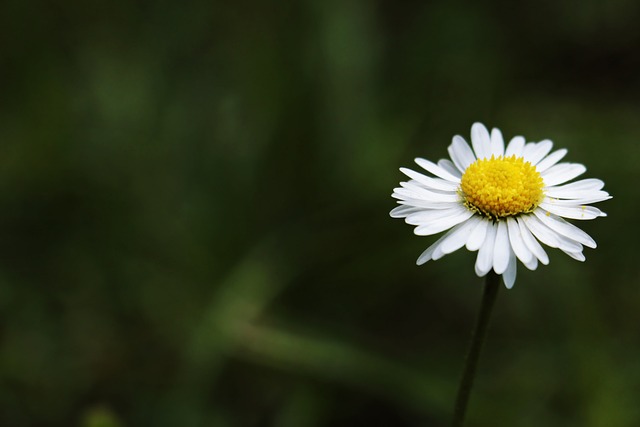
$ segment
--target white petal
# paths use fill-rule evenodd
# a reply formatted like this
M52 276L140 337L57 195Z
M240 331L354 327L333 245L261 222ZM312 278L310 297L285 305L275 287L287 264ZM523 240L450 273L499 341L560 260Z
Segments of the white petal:
M559 248L564 251L577 252L581 252L583 248L581 244L575 241L555 232L538 219L535 215L523 216L523 220L529 229L535 236L538 240L547 245L554 248Z
M395 188L393 194L392 192L392 197L402 201L413 200L417 200L422 202L433 203L453 203L456 199L453 197L447 198L441 195L437 196L431 197L426 196L418 192L409 189L403 188Z
M536 217L531 215L526 215L521 217L522 221L535 237L544 244L553 248L558 248L560 245L556 234L546 227L542 227L538 221L535 221Z
M477 224L481 219L475 216L453 228L451 231L439 246L439 251L442 252L442 256L449 254L459 249L464 246L468 237L469 233ZM434 255L433 260L437 259Z
M559 249L566 253L582 253L583 249L584 249L583 245L563 236L560 236L560 245Z
M558 233L591 248L596 248L597 246L596 242L585 232L579 228L557 216L549 213L547 214L543 209L538 209L534 211L534 215L549 228Z
M455 205L450 208L434 210L420 210L419 212L413 213L407 216L405 220L407 224L414 225L418 225L427 224L438 220L445 217L450 217L461 213L467 210L465 207L459 205Z
M548 188L548 190L554 189L555 190L563 190L580 192L585 191L596 191L601 190L604 186L604 182L598 179L588 178L590 179L585 179L566 184L560 186L552 187Z
M416 262L417 265L421 265L431 260L434 252L439 246L443 240L447 237L449 233L447 233L444 235L434 243L425 250L418 258ZM453 231L452 229L450 232Z
M404 182L400 183L403 188L395 188L394 191L397 195L410 198L415 198L429 201L446 202L455 202L460 201L460 195L456 192L440 192L426 189L426 188L413 184L410 182Z
M434 256L438 255L439 257L443 256L441 250L441 244L447 240L451 235L457 233L464 224L460 224L453 228L446 233L424 251L419 257L416 262L417 265L421 265L427 262L432 259L435 260Z
M537 164L536 167L537 171L540 173L546 170L557 163L559 161L569 152L565 149L559 149L549 155Z
M586 168L584 165L575 163L563 163L554 166L541 173L544 183L544 185L548 187L563 183L575 178L585 172Z
M488 226L490 226L490 222L485 219L481 219L481 220L469 235L467 240L466 247L469 251L474 251L478 250L481 246L485 239L486 234Z
M461 212L454 215L438 219L426 224L421 225L414 229L414 233L417 235L433 235L448 229L466 220L472 216L474 213L466 209L465 212Z
M458 187L457 183L438 178L433 178L406 168L400 168L400 171L409 177L419 182L425 186L436 190L447 191L455 191Z
M524 145L524 147L522 151L522 156L526 161L530 161L528 160L532 152L534 152L536 147L537 143L533 142L529 142Z
M490 135L491 141L491 153L496 157L504 155L504 142L502 134L500 130L496 128L493 128Z
M565 250L562 251L572 258L581 262L583 262L587 259L586 258L582 252L573 252Z
M435 249L433 252L431 259L434 260L434 261L439 259L446 255L443 251L442 253L442 243L440 243Z
M534 237L529 230L520 216L517 220L521 233L523 240L525 244L533 254L542 264L547 265L549 264L549 260L548 256L542 247Z
M485 276L491 269L493 265L493 252L496 234L497 226L493 224L488 224L487 230L484 242L479 249L475 265L475 272L480 277Z
M511 250L508 233L507 225L505 221L498 221L493 254L493 269L498 274L504 273L508 265L509 257Z
M457 192L446 192L438 190L431 190L426 188L416 181L412 180L408 182L400 182L401 187L397 187L393 189L392 197L401 200L415 199L423 201L436 202L442 202L446 201L459 203L461 199Z
M567 207L591 204L611 199L612 197L607 192L601 191L596 192L591 192L586 195L586 197L576 197L568 199L561 199L550 197L546 197L543 201L544 203L548 203L552 205L563 206L567 206Z
M525 160L529 161L532 165L536 165L538 163L552 150L553 144L550 140L543 140L535 145L534 147L525 159Z
M517 272L517 268L516 257L513 252L510 250L507 267L503 275L503 280L506 288L511 289L515 282Z
M562 188L565 186L559 186L557 187L551 187L544 190L545 195L551 198L558 199L586 199L584 200L593 199L599 199L599 202L610 198L608 193L604 191L592 190L577 191L577 190L566 189ZM589 203L595 203L594 201ZM582 202L583 204L586 202Z
M452 160L458 169L462 172L466 170L469 165L476 161L475 155L465 140L461 136L457 135L453 137L452 144L448 147L448 151Z
M415 162L420 166L434 175L439 177L445 180L450 181L455 183L459 183L460 179L428 160L420 158L416 158Z
M489 158L491 157L491 153L490 149L491 145L491 141L489 133L487 129L483 124L479 123L473 123L471 131L471 137L473 148L478 159Z
M505 154L506 157L511 157L513 154L517 157L521 157L522 153L525 143L525 138L521 136L517 136L512 138L507 147Z
M417 212L421 210L420 209L412 206L401 205L396 207L390 211L390 216L393 218L403 218L407 216Z
M453 203L447 202L442 202L428 201L421 199L409 198L402 196L400 196L393 192L392 197L399 199L398 203L404 205L422 208L427 209L447 209L451 208L455 206L459 206L461 204L458 202Z
M516 220L512 217L508 217L506 221L509 234L509 239L513 250L516 256L526 265L531 262L531 258L535 258L532 253L527 247L524 241L519 227Z
M462 177L462 173L453 163L453 162L447 159L442 159L438 161L437 165L443 169L459 179Z
M531 259L529 262L525 263L523 263L527 269L532 270L532 271L536 269L538 265L538 259L534 256L533 255Z
M584 220L590 220L602 216L606 216L606 214L596 207L583 205L575 206L561 206L554 204L543 202L538 206L552 213L565 218Z

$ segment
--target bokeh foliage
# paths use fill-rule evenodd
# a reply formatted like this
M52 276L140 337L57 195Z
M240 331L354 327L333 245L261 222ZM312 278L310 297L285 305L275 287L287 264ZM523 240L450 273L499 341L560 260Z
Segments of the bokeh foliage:
M587 164L587 176L603 178L615 199L601 206L611 216L582 225L600 244L583 265L551 249L551 264L532 273L521 267L515 289L500 293L469 414L469 426L627 426L640 424L640 375L638 229L633 206L639 198L640 84L640 4L628 0L536 3L443 1L186 1L2 1L0 9L0 426L374 426L446 425L483 282L473 274L473 255L462 251L420 268L413 261L433 239L414 237L409 227L388 217L391 190L402 178L397 167L410 165L414 156L441 159L453 134L467 135L474 120L500 127L507 138L521 133L531 140L549 139L570 150L567 160Z

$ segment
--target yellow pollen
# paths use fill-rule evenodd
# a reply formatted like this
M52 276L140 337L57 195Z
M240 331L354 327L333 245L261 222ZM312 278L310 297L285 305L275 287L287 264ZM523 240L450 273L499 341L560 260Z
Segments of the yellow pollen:
M539 173L531 163L514 156L508 157L500 156L477 160L467 168L461 179L460 193L464 200L465 206L476 213L483 215L493 220L532 212L544 198L543 181Z

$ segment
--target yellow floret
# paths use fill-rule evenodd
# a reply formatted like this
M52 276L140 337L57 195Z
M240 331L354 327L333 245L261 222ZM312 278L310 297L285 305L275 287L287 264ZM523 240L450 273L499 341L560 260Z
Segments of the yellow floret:
M467 168L461 179L460 193L464 200L467 207L476 213L484 215L494 220L511 216L532 212L544 198L543 187L543 181L539 173L533 165L522 158L514 156L508 157L501 156L478 160Z

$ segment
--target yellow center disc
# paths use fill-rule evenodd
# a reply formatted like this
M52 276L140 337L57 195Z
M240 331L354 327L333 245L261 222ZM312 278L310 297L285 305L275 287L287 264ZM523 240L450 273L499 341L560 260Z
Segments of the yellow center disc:
M466 206L473 211L486 216L494 220L511 216L532 212L542 200L544 196L543 190L544 184L542 179L535 167L529 162L525 162L523 158L518 158L514 155L510 157L501 156L478 160L468 167L462 177L460 191Z

